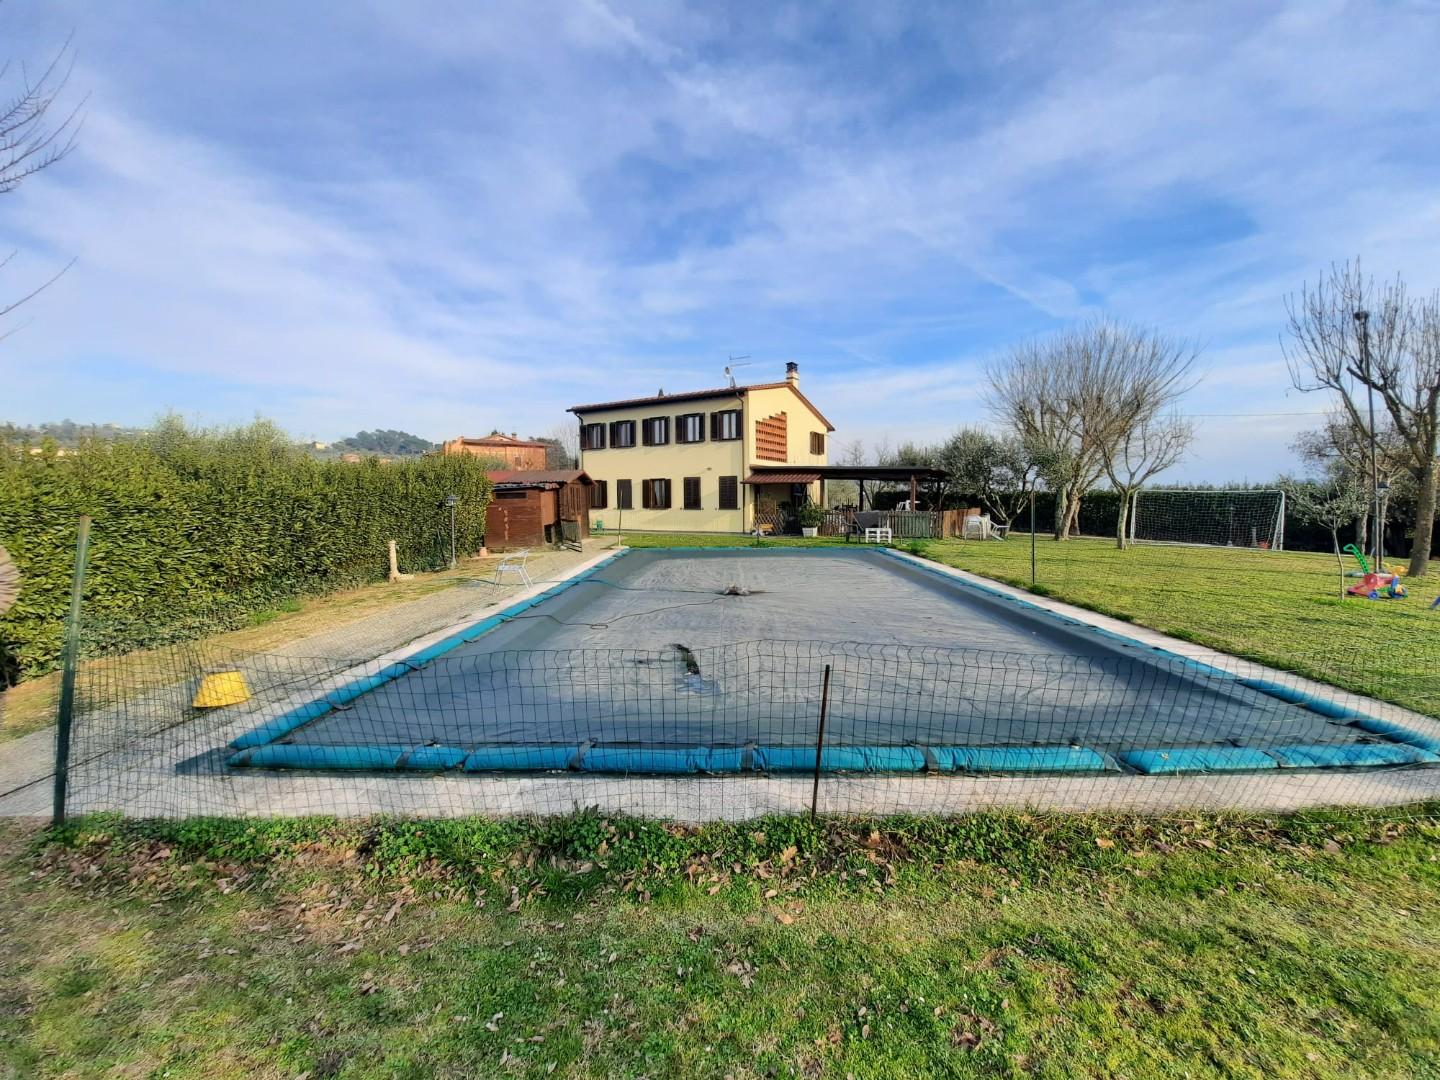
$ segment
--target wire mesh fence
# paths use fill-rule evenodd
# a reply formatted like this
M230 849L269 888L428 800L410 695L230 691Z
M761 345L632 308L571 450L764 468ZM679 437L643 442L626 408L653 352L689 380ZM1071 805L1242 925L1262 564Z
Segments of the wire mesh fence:
M1095 811L1226 809L1278 810L1315 805L1405 806L1435 796L1440 770L1440 616L1429 605L1440 582L1410 581L1409 596L1392 600L1350 595L1356 579L1330 556L1256 546L1133 544L1083 537L1064 542L1012 532L1008 540L917 542L923 560L855 551L818 560L790 549L703 560L631 555L555 605L511 617L508 642L445 655L398 648L507 595L494 582L464 581L435 598L388 607L307 640L237 649L222 639L174 640L115 656L115 643L137 638L121 613L83 619L73 724L66 754L66 809L136 815L561 813L588 806L672 819L743 818L763 813L958 813L1000 806ZM1138 629L1094 652L1059 649L1063 619L992 621L981 607L934 594L938 562L1192 641L1151 649ZM49 813L52 758L31 739L29 773L0 761L0 813ZM768 638L719 645L747 627L808 632L841 612L885 644ZM876 572L902 563L910 577Z
M1430 718L1246 663L1159 656L1118 657L820 642L756 641L710 648L530 650L439 657L423 662L242 653L198 643L150 651L141 680L134 665L94 660L81 666L68 765L68 813L107 811L132 816L387 814L424 816L550 814L589 808L686 821L745 818L775 812L836 814L959 813L1001 807L1093 811L1282 810L1319 805L1405 806L1440 794L1440 726ZM48 809L42 784L30 798Z
M1057 542L1040 521L1038 535L1031 535L1027 519L1003 541L949 541L924 546L929 559L1189 641L1393 702L1433 717L1440 715L1440 568L1421 578L1405 578L1399 559L1387 559L1386 573L1395 575L1398 588L1370 588L1359 560L1346 553L1280 550L1261 546L1196 543L1133 543L1120 550L1115 539L1084 535ZM1178 520L1161 531L1167 536L1209 536L1209 530Z

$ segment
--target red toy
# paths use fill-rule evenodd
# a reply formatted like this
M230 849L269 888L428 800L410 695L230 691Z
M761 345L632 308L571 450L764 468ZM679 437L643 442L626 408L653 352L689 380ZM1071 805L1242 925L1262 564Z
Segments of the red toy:
M1393 585L1398 583L1398 576L1388 573L1368 572L1357 583L1347 589L1348 594L1356 596L1367 596L1373 592L1381 592L1390 589Z

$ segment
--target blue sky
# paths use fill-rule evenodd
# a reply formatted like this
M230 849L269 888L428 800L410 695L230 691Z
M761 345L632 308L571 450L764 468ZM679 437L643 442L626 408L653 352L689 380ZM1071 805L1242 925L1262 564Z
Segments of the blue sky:
M1206 377L1184 406L1201 424L1196 450L1172 479L1265 479L1291 464L1287 444L1325 402L1291 391L1279 345L1286 294L1349 255L1424 292L1440 285L1440 3L755 4L491 3L77 3L10 0L0 10L6 53L35 61L75 30L74 90L91 95L80 148L69 160L0 201L0 242L18 252L0 280L11 295L77 256L75 268L25 309L0 347L0 419L143 422L169 407L205 423L269 415L300 435L330 440L364 427L402 427L434 439L497 428L543 434L576 402L720 384L727 354L750 354L752 381L776 379L791 359L843 442L929 440L986 417L978 386L983 363L1009 343L1101 314L1158 326L1203 344Z

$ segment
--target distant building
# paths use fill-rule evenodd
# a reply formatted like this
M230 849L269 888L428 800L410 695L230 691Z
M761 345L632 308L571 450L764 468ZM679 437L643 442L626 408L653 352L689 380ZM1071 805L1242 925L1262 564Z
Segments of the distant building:
M465 454L495 459L502 462L512 470L545 470L547 463L547 446L544 442L522 439L514 435L493 432L486 437L469 437L463 436L444 442L441 452L446 455Z
M325 451L329 445L322 441L310 441L309 448L314 451Z

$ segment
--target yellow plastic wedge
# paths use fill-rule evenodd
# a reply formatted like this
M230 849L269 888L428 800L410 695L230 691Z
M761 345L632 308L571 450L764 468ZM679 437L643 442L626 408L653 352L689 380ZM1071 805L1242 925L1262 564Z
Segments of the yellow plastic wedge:
M242 703L250 700L250 693L242 672L234 670L211 672L204 677L192 702L194 708L215 708Z

